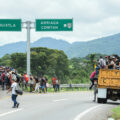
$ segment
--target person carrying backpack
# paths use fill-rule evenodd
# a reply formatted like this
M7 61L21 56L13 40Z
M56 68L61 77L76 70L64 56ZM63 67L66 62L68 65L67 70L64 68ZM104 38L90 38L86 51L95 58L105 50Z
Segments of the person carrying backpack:
M18 108L19 106L19 104L16 99L17 99L18 94L16 93L17 83L17 79L15 80L16 79L12 79L12 83L11 87L8 91L7 93L10 93L8 92L12 91L12 96L11 97L14 104L12 108Z

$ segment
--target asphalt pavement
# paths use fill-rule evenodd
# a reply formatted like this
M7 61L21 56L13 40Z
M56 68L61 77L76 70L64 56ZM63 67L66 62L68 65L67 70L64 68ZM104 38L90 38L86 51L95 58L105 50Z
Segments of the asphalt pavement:
M112 108L118 105L118 103L117 102L113 103L114 102L108 102L108 104L98 104L93 102L93 92L69 92L67 93L56 93L40 94L28 93L18 97L18 101L20 102L20 107L17 109L16 107L15 109L11 108L13 104L11 100L10 96L4 97L1 99L0 100L0 120L104 120L108 118L111 113L110 112L111 108ZM96 117L97 114L97 119Z

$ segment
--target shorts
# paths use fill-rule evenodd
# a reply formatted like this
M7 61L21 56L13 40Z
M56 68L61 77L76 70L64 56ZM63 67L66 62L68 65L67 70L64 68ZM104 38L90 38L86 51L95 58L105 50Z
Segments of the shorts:
M45 85L42 85L41 88L44 89L45 87Z

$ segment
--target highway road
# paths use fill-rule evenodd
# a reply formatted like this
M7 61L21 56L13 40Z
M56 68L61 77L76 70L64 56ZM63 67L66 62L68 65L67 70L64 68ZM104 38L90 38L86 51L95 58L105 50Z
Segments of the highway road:
M28 93L18 97L18 101L20 102L20 106L17 110L17 108L11 108L12 106L12 102L10 98L11 97L5 97L1 99L0 100L0 120L89 120L106 120L106 117L109 116L111 108L117 106L118 104L117 102L113 103L109 102L108 104L98 104L93 102L93 92L70 92L66 93L56 93L40 94L36 94L32 93L30 94Z

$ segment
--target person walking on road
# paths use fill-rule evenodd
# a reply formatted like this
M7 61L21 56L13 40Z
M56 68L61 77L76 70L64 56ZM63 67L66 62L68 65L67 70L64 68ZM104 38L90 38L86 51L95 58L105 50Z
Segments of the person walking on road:
M3 71L1 75L2 85L2 90L4 90L5 86L5 73Z
M59 91L60 83L60 81L57 77L56 79L55 90L56 92Z
M33 92L39 92L40 85L40 81L39 81L38 77L35 77L35 91Z
M18 108L19 106L19 104L16 99L17 99L17 95L18 96L16 92L17 82L16 83L17 80L16 79L12 79L12 83L11 87L8 91L7 93L11 91L12 91L12 100L14 104L12 108Z
M55 75L52 79L52 84L55 92L56 90L56 78Z
M30 92L32 92L34 88L35 81L33 76L30 76L30 82L29 80L30 84Z

